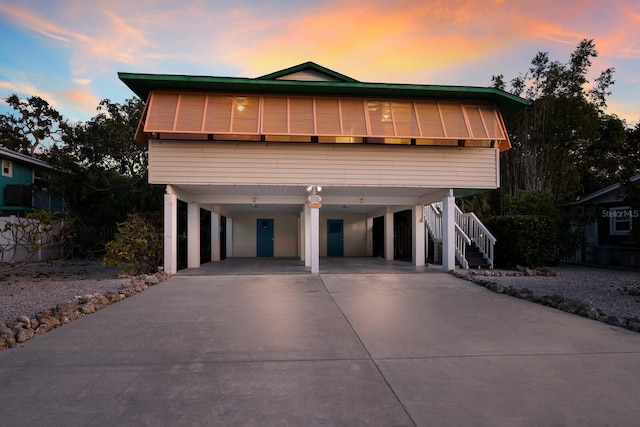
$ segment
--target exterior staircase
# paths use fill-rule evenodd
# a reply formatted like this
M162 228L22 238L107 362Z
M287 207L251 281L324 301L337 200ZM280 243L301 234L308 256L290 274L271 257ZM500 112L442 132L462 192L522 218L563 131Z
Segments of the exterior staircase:
M493 269L495 238L474 213L463 213L456 205L455 210L455 255L457 263L463 268L487 269ZM434 244L434 262L442 261L442 240L443 236L442 213L442 203L433 203L424 207L425 230L427 239L431 239Z

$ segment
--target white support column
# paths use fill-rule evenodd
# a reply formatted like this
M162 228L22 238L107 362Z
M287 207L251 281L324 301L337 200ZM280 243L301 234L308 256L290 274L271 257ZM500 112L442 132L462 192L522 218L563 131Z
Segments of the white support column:
M413 266L425 266L425 234L424 213L424 209L422 205L416 205L412 210L413 231L412 242Z
M385 259L390 261L394 259L394 213L387 211L384 217L385 224L384 222L385 240L384 238L385 246Z
M304 209L304 255L305 267L311 267L311 210L306 203Z
M310 254L311 274L319 274L319 208L310 208Z
M187 219L188 223L187 228L187 241L188 247L187 251L188 255L187 264L187 268L196 268L200 267L200 209L198 203L189 203L187 210Z
M167 189L164 195L164 270L167 274L174 275L177 271L177 197L171 193L171 186L167 184Z
M455 269L455 199L451 190L449 195L443 199L443 204L442 225L443 229L442 252L442 269L447 272Z
M211 212L211 262L220 261L221 256L220 249L220 214L215 212Z

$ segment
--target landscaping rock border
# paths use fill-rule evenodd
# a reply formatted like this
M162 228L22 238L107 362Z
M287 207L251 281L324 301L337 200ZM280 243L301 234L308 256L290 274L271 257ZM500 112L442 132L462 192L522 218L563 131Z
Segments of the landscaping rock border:
M540 275L549 276L555 275L551 271L546 269L542 270L526 269L522 271L506 272L495 272L488 270L478 274L471 270L455 270L450 273L457 277L484 287L498 294L504 294L564 311L568 313L577 315L609 324L615 326L628 329L635 332L640 332L640 318L632 317L609 315L590 302L586 302L556 294L542 294L536 293L526 287L520 288L501 284L490 278L494 276L501 276L505 275L514 276L536 276Z
M76 297L74 302L61 303L52 308L39 311L34 317L22 316L6 324L0 324L0 351L8 349L70 322L82 316L90 314L105 307L118 302L143 291L166 280L170 276L164 272L158 272L150 275L144 274L132 278L130 283L122 286L116 291L108 292L104 294L95 294Z

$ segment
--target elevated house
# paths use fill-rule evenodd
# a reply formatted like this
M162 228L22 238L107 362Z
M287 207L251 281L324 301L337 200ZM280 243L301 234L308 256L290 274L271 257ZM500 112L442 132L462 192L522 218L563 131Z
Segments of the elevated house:
M164 267L170 273L231 257L291 257L303 260L312 273L319 272L320 257L347 257L378 256L387 259L405 259L417 266L425 265L428 247L434 249L445 270L452 270L457 262L466 267L465 248L480 247L480 257L488 263L489 244L478 242L488 234L470 217L457 211L454 198L499 187L499 152L511 148L502 117L526 107L527 101L494 88L361 82L314 63L309 62L256 78L215 77L132 73L119 73L119 77L146 105L135 139L149 149L149 183L167 185L164 203L165 250Z

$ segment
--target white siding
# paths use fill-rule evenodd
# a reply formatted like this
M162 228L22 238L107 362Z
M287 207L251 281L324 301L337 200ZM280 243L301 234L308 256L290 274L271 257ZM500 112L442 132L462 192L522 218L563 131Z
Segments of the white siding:
M261 184L306 185L310 182L319 182L326 186L334 185L451 188L497 188L498 176L498 161L497 150L486 148L472 148L389 145L276 143L169 141L152 140L149 144L149 156L150 184Z
M298 248L298 214L274 214L274 257L299 257Z
M367 253L367 243L366 216L342 214L343 215L331 214L327 214L323 215L321 209L320 222L320 256L327 256L327 219L343 219L343 225L344 240L343 245L343 253L345 257L364 257Z
M304 70L287 75L283 76L277 78L277 80L286 80L309 81L339 81L338 79L326 74L319 71L313 70Z
M232 246L233 248L232 257L256 257L257 251L257 235L256 222L258 218L274 219L274 257L299 257L298 248L298 214L270 213L263 213L257 212L249 214L238 214L233 216L233 241Z
M299 257L298 246L298 216L294 214L264 213L241 214L233 216L233 250L232 257L256 257L257 236L256 221L259 218L274 218L274 257ZM366 256L367 250L367 243L366 216L350 214L339 215L335 214L320 215L320 256L326 256L327 228L327 219L342 219L344 230L344 257L359 257Z
M234 215L233 218L232 241L232 252L229 256L236 257L256 257L257 251L256 222L257 216L253 215Z

